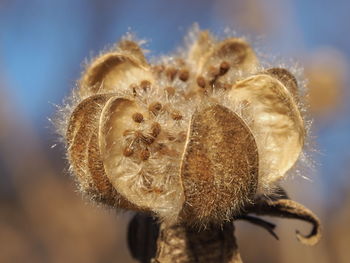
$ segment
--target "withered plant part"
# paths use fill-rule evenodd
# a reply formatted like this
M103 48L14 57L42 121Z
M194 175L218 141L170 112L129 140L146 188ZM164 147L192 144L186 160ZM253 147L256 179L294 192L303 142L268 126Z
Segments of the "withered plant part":
M296 79L290 72L282 68L265 69L261 67L253 50L243 39L231 38L219 41L206 31L192 34L192 43L177 57L163 57L157 65L149 65L137 43L130 40L123 40L110 51L96 58L88 65L73 96L61 128L67 147L67 154L71 169L77 180L81 191L95 201L117 208L132 210L153 217L137 216L130 225L129 243L134 256L144 262L241 262L234 236L234 220L246 220L263 227L275 236L274 225L247 214L278 216L301 219L314 224L313 230L308 236L297 235L298 239L305 244L315 244L320 238L319 220L307 209L288 199L278 186L279 182L294 165L302 152L307 132L306 124L301 113L301 100Z

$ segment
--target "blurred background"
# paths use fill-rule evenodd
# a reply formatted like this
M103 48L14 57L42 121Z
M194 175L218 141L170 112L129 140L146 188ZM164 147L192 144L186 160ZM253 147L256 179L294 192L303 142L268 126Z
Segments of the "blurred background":
M133 262L126 247L126 226L131 214L117 214L113 211L96 207L82 200L80 194L76 192L73 179L68 175L64 151L49 120L55 114L56 108L71 91L82 70L82 63L113 43L130 30L148 41L145 47L150 50L149 56L171 52L180 44L189 27L196 21L202 29L209 29L215 33L222 33L228 28L249 38L262 53L289 63L298 63L304 70L309 89L310 112L314 120L312 133L317 151L311 153L315 168L304 171L307 179L300 176L293 176L283 184L293 199L302 203L318 214L323 221L324 237L316 247L305 247L296 241L294 234L296 228L308 231L309 225L289 220L271 220L277 224L278 241L261 229L243 222L237 223L237 233L242 257L245 262L350 262L350 135L350 107L349 70L350 48L349 20L350 1L344 0L325 1L281 0L217 0L181 0L175 1L153 0L146 1L122 0L0 0L0 262Z

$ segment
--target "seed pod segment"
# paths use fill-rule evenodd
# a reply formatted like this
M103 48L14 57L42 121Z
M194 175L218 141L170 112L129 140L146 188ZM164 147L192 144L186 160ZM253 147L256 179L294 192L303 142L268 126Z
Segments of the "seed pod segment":
M159 215L170 219L175 220L183 202L183 196L180 184L180 180L176 162L171 157L158 153L158 143L153 142L158 138L145 134L141 131L129 132L127 136L123 136L124 130L133 130L137 124L130 122L130 116L135 112L139 112L144 115L146 120L154 116L146 109L141 108L135 101L120 98L116 98L108 102L101 115L101 123L99 133L99 146L107 176L114 187L127 199L132 203L147 210L155 212ZM125 146L132 146L134 150L134 154L127 158L123 153ZM153 139L151 144L143 139L149 137Z
M126 42L120 48L108 53L102 55L94 59L92 63L88 65L79 83L79 95L83 98L98 93L111 93L119 91L124 88L129 87L131 84L140 82L146 78L149 81L153 82L151 71L144 58L140 55L134 56L130 53L130 49L132 50L138 47L136 43L131 44Z
M249 129L239 116L227 108L220 105L213 105L197 111L193 116L191 121L189 135L181 167L181 178L185 196L185 201L183 209L183 216L186 222L196 223L197 222L222 222L229 219L232 214L239 212L243 205L249 202L254 196L257 188L258 178L258 153L256 144L253 136Z
M253 119L251 127L256 138L261 158L260 176L264 183L271 183L283 177L288 170L292 167L298 158L304 144L305 131L304 124L295 100L287 88L282 82L268 74L258 74L237 82L229 92L228 97L233 101L246 101L252 106L248 108Z
M100 115L104 105L114 95L110 94L109 94L91 96L80 103L73 112L70 118L66 136L67 140L68 156L71 166L71 168L75 174L82 192L88 195L95 201L101 201L109 205L128 209L134 207L127 200L120 196L116 190L109 181L105 173L99 150L98 142L97 138L98 134Z

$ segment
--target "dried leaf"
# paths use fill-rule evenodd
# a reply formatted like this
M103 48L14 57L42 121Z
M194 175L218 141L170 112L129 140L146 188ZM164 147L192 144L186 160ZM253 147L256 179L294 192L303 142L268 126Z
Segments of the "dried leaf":
M297 239L302 243L306 245L313 245L317 244L321 237L321 230L320 221L314 213L300 204L294 201L286 199L282 199L275 201L263 199L257 200L255 205L247 209L248 213L253 213L259 215L264 215L281 217L302 220L311 223L313 226L312 231L307 235L302 235L297 229L296 233Z

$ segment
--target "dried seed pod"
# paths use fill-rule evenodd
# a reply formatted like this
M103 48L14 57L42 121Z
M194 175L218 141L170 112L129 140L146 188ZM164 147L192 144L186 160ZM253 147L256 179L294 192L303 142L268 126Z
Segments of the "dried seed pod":
M130 209L135 207L122 197L118 193L109 181L105 173L102 160L99 153L98 138L98 128L100 115L104 104L113 96L109 95L94 95L82 101L74 111L70 118L66 136L67 140L68 156L72 169L78 180L82 192L89 194L94 200L103 202L109 205Z
M208 222L212 221L221 222L225 220L229 220L233 213L238 213L244 204L248 203L254 196L257 188L258 178L258 153L256 144L253 136L246 124L235 113L220 105L214 105L198 111L193 115L190 126L189 136L181 166L181 179L186 201L183 208L183 217L186 222L196 223L197 222Z
M294 77L286 69L272 68L254 76L258 63L255 53L243 39L231 38L218 42L207 32L199 32L197 40L189 48L187 56L165 58L157 67L148 65L140 47L134 42L124 39L116 49L95 59L85 72L79 84L78 96L74 97L77 105L70 117L66 135L69 161L83 191L91 195L93 199L116 207L153 212L168 224L184 223L186 227L190 225L221 225L244 212L259 195L268 193L293 165L298 158L304 143L305 132L303 120L297 105L297 84Z
M260 173L261 180L266 184L273 182L283 177L288 170L292 167L298 158L303 146L305 134L304 124L296 103L288 89L278 79L266 74L259 74L238 82L233 87L230 91L228 96L233 101L248 101L252 106L250 109L254 124L253 123L252 130L256 137L260 154L263 158Z

